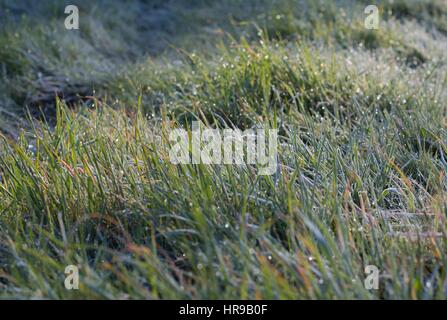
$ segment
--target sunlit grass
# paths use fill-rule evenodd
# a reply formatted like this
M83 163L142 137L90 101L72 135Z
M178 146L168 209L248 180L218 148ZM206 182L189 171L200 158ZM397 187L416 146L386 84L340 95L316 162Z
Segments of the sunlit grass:
M283 1L273 6L272 2L202 1L166 6L143 1L113 21L104 13L96 20L89 16L90 27L78 34L53 34L58 20L29 30L28 21L9 21L17 30L0 33L0 43L8 43L8 48L0 47L4 78L12 84L0 84L0 124L5 134L0 144L0 297L33 298L276 299L445 299L447 183L446 76L445 40L437 17L445 13L442 2L427 1L437 8L434 12L428 4L417 12L393 6L404 14L384 16L383 27L376 32L362 28L362 2L342 1L338 7L332 2ZM173 165L169 158L169 131L180 126L187 127L195 119L217 128L247 128L262 125L279 128L278 171L272 176L257 176L257 167L222 165ZM149 31L138 29L154 17L148 12L143 23L130 24L140 5L166 15L177 14L173 29L184 26L183 35L169 35L169 28L159 27L154 38L173 40L168 45L150 49L140 37ZM67 291L64 287L64 269L68 264L80 267L80 290ZM364 283L366 265L376 265L380 271L380 290L366 290ZM182 5L190 9L196 19L180 15ZM60 99L45 88L56 84ZM51 13L39 9L32 19ZM106 11L117 15L118 2ZM257 14L240 13L248 6ZM95 38L98 26L103 42ZM26 115L36 119L25 122Z

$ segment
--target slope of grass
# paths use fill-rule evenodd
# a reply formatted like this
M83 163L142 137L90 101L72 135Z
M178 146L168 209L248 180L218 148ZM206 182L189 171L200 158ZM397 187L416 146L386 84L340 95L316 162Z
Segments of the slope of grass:
M446 39L438 20L445 12L445 1L428 1L421 7L383 1L378 6L402 13L384 15L379 31L363 29L363 1L202 1L151 1L113 2L105 10L100 0L93 6L79 5L85 17L80 32L60 31L63 19L57 16L64 4L46 0L42 6L26 7L7 0L0 5L8 17L0 36L0 60L5 81L0 86L0 125L8 134L0 143L0 297L12 298L189 299L378 299L442 299L446 297L447 129L445 99L447 95ZM210 165L173 165L169 158L169 131L189 124L194 118L214 128L247 128L263 125L279 129L278 168L273 176L258 176L256 166ZM69 291L64 288L65 266L80 266L80 290ZM366 265L376 265L380 271L380 290L365 290L364 282ZM156 45L146 43L148 33Z

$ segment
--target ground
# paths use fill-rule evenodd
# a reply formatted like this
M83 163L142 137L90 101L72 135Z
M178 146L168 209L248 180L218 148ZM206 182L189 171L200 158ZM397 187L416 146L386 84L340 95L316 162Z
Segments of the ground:
M206 0L62 1L0 0L0 8L0 238L0 298L93 299L445 299L447 295L447 161L447 4L446 0L416 1ZM274 175L259 176L256 165L173 164L170 160L169 132L176 128L189 128L193 119L213 128L248 128L264 126L278 129L278 168ZM80 30L66 30L64 7L69 4L78 5L80 12ZM380 9L380 24L378 29L366 29L364 8L372 3ZM66 266L79 267L79 290L67 290L64 284ZM379 288L370 290L365 286L366 266L376 266L379 272Z

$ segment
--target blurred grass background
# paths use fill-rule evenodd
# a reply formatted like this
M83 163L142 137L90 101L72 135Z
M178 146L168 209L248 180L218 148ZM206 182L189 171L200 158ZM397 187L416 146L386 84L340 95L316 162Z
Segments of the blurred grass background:
M158 298L363 299L442 299L447 295L446 260L446 159L447 1L375 1L380 11L380 29L365 30L363 11L370 1L245 0L131 1L0 1L0 128L2 135L0 158L0 296L19 298ZM169 163L169 129L189 124L194 118L219 128L267 125L280 129L279 166L277 174L260 178L255 167L187 165L176 166ZM82 283L79 291L68 291L63 287L65 265L79 265ZM364 289L365 265L375 264L381 272L379 291ZM80 30L64 29L66 4L77 4L80 10Z

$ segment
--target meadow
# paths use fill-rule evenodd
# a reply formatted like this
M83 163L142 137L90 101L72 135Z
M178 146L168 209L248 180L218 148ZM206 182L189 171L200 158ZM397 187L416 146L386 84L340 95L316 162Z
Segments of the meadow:
M17 299L443 299L447 298L447 0L315 0L126 0L64 1L0 0L0 298ZM257 165L172 164L169 157L169 131L175 128L189 128L192 121L199 121L211 128L245 129L262 126L278 129L278 168L273 175L258 175ZM79 6L79 30L66 30L64 9L69 3ZM364 7L374 3L380 11L380 29L366 29ZM71 265L79 267L79 291L64 288L65 267ZM380 271L378 290L365 288L365 267L373 265Z

